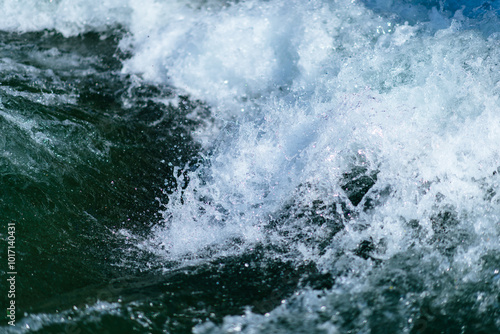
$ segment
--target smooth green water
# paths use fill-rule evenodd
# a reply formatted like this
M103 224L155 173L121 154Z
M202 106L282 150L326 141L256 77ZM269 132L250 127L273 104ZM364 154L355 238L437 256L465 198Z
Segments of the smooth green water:
M121 258L135 255L124 253L124 242L113 235L121 226L145 234L153 223L158 221L157 212L159 205L156 199L168 186L168 175L173 176L173 166L183 166L192 160L199 147L189 139L189 129L197 122L186 119L184 115L200 105L183 98L176 109L154 102L151 97L169 97L173 94L168 87L133 87L130 78L119 74L120 63L116 51L116 33L103 41L94 33L68 39L52 32L21 34L0 33L0 83L0 118L1 140L0 170L2 226L9 222L16 222L17 305L19 313L53 311L69 306L95 302L99 296L96 292L114 279L138 274L139 270L120 266ZM124 100L133 100L131 107L123 108ZM6 243L2 243L2 254L6 253ZM108 298L115 301L119 294L114 294ZM1 281L1 290L5 292L5 281Z

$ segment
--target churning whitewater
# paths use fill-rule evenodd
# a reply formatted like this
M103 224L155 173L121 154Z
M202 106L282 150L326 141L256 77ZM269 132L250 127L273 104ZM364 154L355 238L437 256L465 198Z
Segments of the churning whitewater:
M82 216L89 221L74 244L100 244L98 257L107 259L103 267L110 271L104 283L67 288L64 304L55 299L47 307L35 308L28 300L15 328L3 327L7 333L68 331L122 333L500 333L500 23L500 1L341 0L197 1L19 1L0 0L0 31L39 38L41 51L23 50L23 39L1 43L0 68L3 81L8 72L23 71L25 80L43 81L44 90L9 87L7 78L0 88L0 121L14 125L46 159L22 159L6 149L1 157L19 173L49 184L58 180L44 177L46 160L98 175L109 175L100 169L130 147L139 151L110 171L106 188L121 203L127 202L127 191L155 188L144 212L154 211L140 229L140 215L113 215L81 207ZM93 111L75 119L35 117L1 101L18 96L63 114L77 108ZM160 163L131 168L135 180L123 188L114 174L138 162L145 151ZM85 55L77 45L91 34L107 52L106 64L99 48ZM85 78L94 77L89 89L96 94L81 108ZM100 84L110 90L113 102L98 97ZM134 196L127 210L139 212ZM71 235L73 222L59 229ZM115 131L105 129L118 121ZM113 250L106 239L120 246ZM10 140L2 134L0 145ZM53 201L67 201L60 195ZM47 37L57 35L57 43Z

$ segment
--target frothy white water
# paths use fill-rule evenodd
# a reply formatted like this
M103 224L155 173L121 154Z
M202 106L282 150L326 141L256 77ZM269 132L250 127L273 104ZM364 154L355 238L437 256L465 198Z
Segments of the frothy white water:
M99 30L104 31L106 27L118 25L127 25L130 19L131 11L126 1L107 0L103 1L43 0L42 1L30 0L17 1L15 0L2 0L0 3L0 11L2 14L2 19L0 22L0 30L21 32L40 31L46 29L50 30L54 29L60 32L65 36L73 36L91 30Z
M127 42L132 45L135 55L130 61L126 62L124 70L142 73L145 79L156 81L167 81L191 94L208 102L218 109L233 109L232 113L240 113L242 100L254 99L280 89L286 89L299 77L315 77L325 70L318 65L329 56L333 37L327 30L337 28L340 22L338 18L332 17L327 5L320 2L302 3L298 1L291 2L265 2L249 1L220 7L214 2L201 8L191 8L177 2L167 5L151 2L150 6L138 5L134 13L132 27L134 34L122 43L125 48Z
M319 269L337 277L334 289L318 296L316 291L303 291L266 316L251 314L227 318L221 327L208 323L196 328L199 333L235 332L286 332L297 328L335 333L345 326L345 314L357 314L351 325L369 331L374 321L393 321L395 331L411 331L413 321L424 321L426 296L433 295L433 307L444 309L451 307L470 284L488 281L497 282L498 263L484 260L499 251L499 202L497 198L500 130L500 78L498 38L470 28L470 21L459 11L448 16L434 8L427 8L428 20L411 24L383 18L356 2L262 3L249 1L212 11L182 8L177 24L151 28L155 37L128 40L138 52L125 66L125 71L141 72L149 80L167 81L208 102L226 123L204 167L188 174L190 183L172 196L164 212L166 226L157 227L151 240L141 245L169 259L223 255L240 251L257 243L282 246L289 251L279 255L295 261L313 261ZM349 178L357 170L376 179L359 203L349 196ZM390 311L376 289L388 294L396 288L401 298ZM493 297L479 300L478 312L486 312L496 305ZM364 258L355 252L367 240L374 249ZM368 305L365 299L378 298L382 309ZM487 289L498 291L498 282ZM374 265L381 259L383 267Z
M465 20L459 11L452 19L442 17L441 25L435 8L428 10L429 21L413 25L396 24L378 16L360 4L340 1L333 2L283 3L279 1L261 3L252 1L214 8L191 8L180 4L143 6L155 14L147 23L139 10L132 26L143 28L127 40L137 53L125 65L125 71L140 72L148 80L169 82L196 97L209 102L226 123L204 168L189 174L190 182L187 189L174 194L164 213L168 228L157 227L155 240L164 246L168 255L195 254L205 247L223 244L237 238L254 242L268 238L262 230L288 202L298 206L310 206L315 199L326 203L347 202L352 210L361 212L351 224L366 224L396 252L404 248L405 222L416 220L433 235L430 218L449 206L461 216L477 215L477 205L496 207L496 203L484 197L496 179L493 173L499 165L498 136L499 81L497 41L494 36L487 39L477 32L463 29ZM379 173L374 190L391 189L384 203L368 213L354 207L347 198L341 184L343 175L359 164ZM310 184L307 197L296 199L297 191ZM364 231L352 240L353 245L370 233ZM158 24L167 12L168 24ZM388 224L392 227L383 231L378 229ZM428 27L446 27L436 31Z
M313 261L319 269L336 277L335 288L317 298L317 291L305 291L291 299L293 306L283 305L267 316L228 317L221 328L208 323L197 328L197 332L274 331L280 318L288 314L301 320L301 326L333 333L342 325L340 311L358 311L354 327L369 330L366 320L376 308L363 304L367 291L401 289L394 317L405 317L408 325L426 297L423 286L432 286L438 280L442 286L430 289L437 308L453 304L453 296L472 284L489 281L490 296L499 291L498 262L484 259L498 252L500 203L498 199L500 152L500 51L498 37L490 27L497 18L494 13L484 23L485 30L474 28L480 24L456 5L445 10L430 6L395 6L392 1L367 1L368 7L358 1L260 1L188 3L146 1L123 4L108 2L93 20L74 19L69 27L59 15L45 25L69 35L84 31L86 22L94 27L108 24L106 13L126 6L108 20L125 25L131 33L121 41L121 49L132 51L132 57L124 63L123 72L136 74L146 81L168 83L196 99L206 100L223 125L217 132L219 138L204 145L211 152L200 169L186 173L190 182L173 193L164 209L164 223L154 228L151 238L139 245L171 261L186 257L204 258L238 253L256 244L285 246L281 255L295 261ZM355 179L362 176L373 180L354 200L351 193ZM18 21L1 24L10 29L41 29ZM354 251L366 240L374 248L364 258ZM492 297L476 301L478 311L496 305ZM354 302L350 309L343 300L348 297ZM65 8L62 1L48 7ZM370 9L391 11L383 15ZM199 137L210 138L213 133L204 133ZM374 265L379 260L385 265L381 268ZM411 325L396 330L410 331Z

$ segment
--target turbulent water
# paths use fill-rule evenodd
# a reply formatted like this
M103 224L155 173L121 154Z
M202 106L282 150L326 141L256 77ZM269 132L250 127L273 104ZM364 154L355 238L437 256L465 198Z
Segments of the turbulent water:
M16 307L15 327L7 317L0 319L0 333L446 333L500 333L500 1L366 0L257 1L191 0L105 0L0 0L0 142L1 298L4 311L10 303L7 258L8 224L15 225Z

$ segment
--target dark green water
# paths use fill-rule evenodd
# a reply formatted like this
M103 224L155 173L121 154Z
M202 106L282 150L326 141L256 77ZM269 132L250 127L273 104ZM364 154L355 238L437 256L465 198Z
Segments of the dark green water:
M1 146L0 169L2 226L6 228L7 222L16 222L17 305L18 319L25 313L54 311L94 303L100 297L99 292L115 280L140 274L142 266L136 270L120 266L121 258L136 256L125 252L124 241L113 234L123 227L146 234L152 222L158 221L157 212L159 205L156 199L168 186L168 176L173 174L173 166L183 166L193 160L198 148L189 138L189 131L196 122L187 120L184 115L200 105L182 97L178 109L153 102L152 98L169 97L174 95L168 87L133 86L130 78L119 74L121 54L117 54L117 33L104 40L99 39L99 34L91 33L73 38L64 38L55 32L45 32L24 34L0 33L1 83ZM105 294L105 298L115 302L121 293ZM6 243L2 243L2 254L6 254ZM125 109L125 100L133 103ZM0 290L5 291L5 279ZM61 332L55 328L51 332Z
M98 33L88 33L74 38L64 38L56 32L22 34L4 33L0 34L1 82L1 110L2 152L0 168L2 227L13 221L16 227L16 326L34 333L131 333L190 332L193 326L207 320L220 321L224 315L241 313L249 304L260 314L270 311L300 286L332 286L329 278L316 272L314 265L295 266L276 260L263 259L263 249L257 249L243 257L227 258L202 265L169 270L177 265L160 262L147 253L136 250L119 231L125 229L147 237L152 225L160 223L159 204L176 185L174 167L197 166L199 146L190 139L190 130L210 118L210 112L202 103L180 96L176 107L154 101L163 98L173 98L175 93L170 87L135 84L132 77L119 74L121 60L128 56L117 52L117 41L121 33L114 31L103 41ZM112 305L110 311L100 312L96 304ZM200 120L185 117L196 109ZM8 291L6 281L2 280L0 291ZM6 330L8 318L2 318L2 330ZM2 255L7 252L5 241L2 245Z

